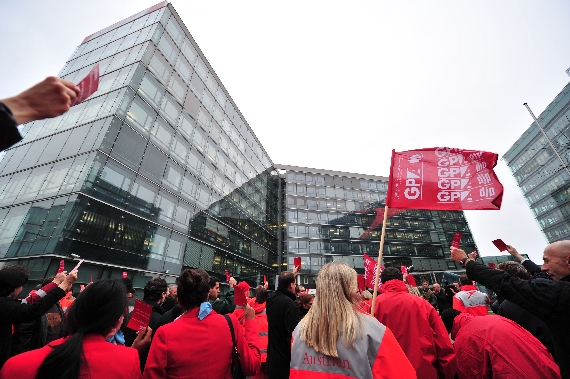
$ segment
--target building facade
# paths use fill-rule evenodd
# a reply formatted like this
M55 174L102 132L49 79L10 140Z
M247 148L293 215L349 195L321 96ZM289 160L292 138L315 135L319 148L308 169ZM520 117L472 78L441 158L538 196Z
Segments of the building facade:
M65 259L68 271L76 264L76 254L86 260L79 273L79 282L119 276L127 270L136 287L142 287L150 278L160 274L172 282L183 267L200 267L223 279L226 268L236 278L255 284L277 272L277 202L279 179L267 154L171 4L163 2L85 38L66 63L58 76L77 83L98 64L101 74L99 88L90 98L59 117L25 124L21 129L24 140L3 153L0 162L0 262L21 264L30 268L32 281L56 273L60 259Z
M294 257L302 257L301 283L314 288L314 279L322 265L337 260L345 261L360 273L364 272L363 256L365 252L376 259L378 255L388 180L384 177L282 165L274 165L281 174L284 213L283 253L288 269L292 269ZM420 280L426 279L431 283L442 280L444 271L460 269L450 258L449 248L455 232L462 232L461 247L469 253L477 248L463 212L456 211L407 210L390 216L387 222L383 258L383 262L386 267L414 266L413 274Z
M503 158L508 166L547 240L549 243L570 238L570 173L569 169L570 161L570 82L537 118L546 134L546 138L535 121L505 154Z

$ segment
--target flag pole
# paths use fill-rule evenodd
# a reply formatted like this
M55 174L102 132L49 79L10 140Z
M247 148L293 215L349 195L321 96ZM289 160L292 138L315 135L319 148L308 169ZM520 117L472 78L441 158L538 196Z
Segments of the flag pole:
M376 271L375 276L375 280L373 296L371 311L371 315L374 316L375 307L376 303L380 273L380 269L382 262L382 255L385 237L386 224L388 216L388 205L385 205L384 212L384 216L381 237L380 246L379 251Z

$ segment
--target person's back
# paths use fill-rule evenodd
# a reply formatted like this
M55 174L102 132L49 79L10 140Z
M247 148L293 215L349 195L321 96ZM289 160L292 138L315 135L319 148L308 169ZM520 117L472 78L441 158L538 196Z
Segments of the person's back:
M480 291L474 286L472 281L463 273L460 278L461 288L460 286L461 291L456 294L453 299L453 309L471 314L475 316L484 316L488 315L487 305L490 304L490 300L488 296Z
M501 316L483 317L476 317L467 313L460 313L455 310L449 310L444 313L443 317L454 341L454 346L458 359L461 363L458 367L458 375L460 379L494 379L525 378L532 379L537 378L556 379L560 378L559 368L546 348L533 336L525 329L516 323Z
M311 310L300 322L293 332L293 339L291 365L291 378L361 378L365 379L396 378L416 378L416 373L390 330L372 317L357 310L355 302L357 299L346 294L356 294L356 272L346 264L329 263L321 268L318 277L317 293Z
M280 275L279 280L278 288L272 296L267 301L267 305L266 309L268 324L268 348L266 366L266 371L270 379L289 378L289 365L291 357L291 341L292 333L299 321L299 315L298 308L295 303L295 278L293 273L289 272L285 272Z
M78 297L68 312L67 318L69 327L70 336L55 341L40 349L30 351L16 356L7 361L0 372L0 379L45 379L49 378L76 379L80 377L87 377L91 379L119 378L136 379L141 377L138 354L135 349L115 345L105 340L111 338L119 329L123 318L122 314L126 305L126 290L123 284L116 280L107 279L96 282L88 286Z
M383 324L390 328L408 358L416 371L421 374L421 378L425 379L434 378L453 378L457 365L452 345L441 319L435 308L422 298L409 293L401 277L401 272L394 268L387 268L382 272L383 294L378 297L374 316Z
M178 279L178 301L182 309L186 311L177 320L161 326L154 335L144 371L144 379L156 378L199 379L203 378L222 379L231 379L230 369L233 349L232 335L226 318L212 310L211 305L207 300L210 289L209 276L204 270L185 269ZM260 357L255 319L255 313L251 307L246 306L243 330L234 314L227 315L231 320L242 367L244 374L250 376L256 373L260 365Z

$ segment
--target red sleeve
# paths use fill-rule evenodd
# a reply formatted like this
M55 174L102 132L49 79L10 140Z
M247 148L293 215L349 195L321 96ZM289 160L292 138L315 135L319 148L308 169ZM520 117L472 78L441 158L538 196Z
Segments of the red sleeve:
M382 341L372 368L372 374L374 379L388 379L392 378L409 379L417 379L416 373L412 365L408 359L389 328L386 328Z
M429 317L430 324L433 331L436 351L437 359L434 365L437 369L439 373L439 378L452 379L454 378L457 371L457 359L447 331L443 322L435 309L433 307Z
M261 363L260 346L257 328L255 320L243 319L243 329L235 316L229 315L232 321L236 335L236 343L238 351L240 355L240 361L244 375L247 376L254 376L259 370Z
M457 310L463 313L466 313L467 311L461 300L455 296L453 298L453 309Z
M22 303L32 304L37 301L41 299L43 297L49 292L57 287L58 285L52 281L46 285L41 288L40 290L31 292L30 293L25 299Z
M163 329L159 327L154 336L150 348L144 370L143 379L149 379L154 378L158 379L167 377L166 369L167 365L167 339Z

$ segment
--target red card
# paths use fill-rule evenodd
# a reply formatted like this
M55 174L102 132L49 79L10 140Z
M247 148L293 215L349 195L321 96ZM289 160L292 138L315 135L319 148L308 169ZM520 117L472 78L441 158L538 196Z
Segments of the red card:
M500 239L497 239L492 241L492 243L501 251L507 251L507 245Z
M401 271L404 276L408 275L407 266L403 265L405 266L401 266Z
M90 273L90 279L89 284L93 283L92 273L91 275Z
M248 303L247 302L246 292L249 291L250 287L246 282L242 282L234 286L234 305L239 306L246 307L244 306Z
M226 282L229 282L231 278L229 271L226 268L225 270Z
M301 257L295 257L294 260L294 267L298 267L299 271L301 268L302 263L301 261Z
M412 276L414 275L407 275L406 278L406 280L410 286L416 287L417 285L414 277Z
M358 291L363 291L366 289L365 284L365 280L364 275L357 275L357 279Z
M462 233L460 232L456 232L453 238L451 246L457 248L459 248L460 241L462 237Z
M266 275L264 273L263 278L263 283L264 285L267 281Z
M77 270L78 270L78 269L84 261L82 258L78 263L70 272Z
M496 268L496 264L492 262L489 262L488 265L489 267L494 269Z
M152 306L145 303L139 299L135 299L135 305L128 324L127 323L127 327L134 330L139 331L147 327L150 321L152 310Z
M79 95L75 98L71 104L71 108L72 107L82 102L90 96L97 91L99 83L99 64L97 64L87 75L82 81L77 84L77 86L80 90Z
M80 292L81 292L85 289L85 285L81 284L80 287Z
M64 270L64 260L60 260L59 267L58 271L57 272L58 274L63 272Z
M122 278L127 278L128 277L128 273L127 272L123 272L122 274Z

